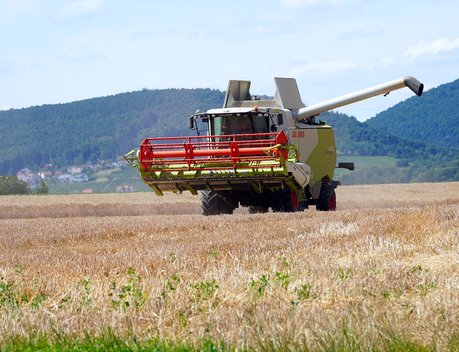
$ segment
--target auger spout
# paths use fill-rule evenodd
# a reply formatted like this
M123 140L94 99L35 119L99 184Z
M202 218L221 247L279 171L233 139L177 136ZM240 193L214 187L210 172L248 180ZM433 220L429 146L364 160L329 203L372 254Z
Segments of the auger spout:
M415 78L410 76L407 76L402 78L388 82L365 89L348 94L303 108L299 109L295 119L299 120L316 116L324 112L370 98L376 96L386 94L392 91L407 87L414 92L418 96L422 96L424 85Z

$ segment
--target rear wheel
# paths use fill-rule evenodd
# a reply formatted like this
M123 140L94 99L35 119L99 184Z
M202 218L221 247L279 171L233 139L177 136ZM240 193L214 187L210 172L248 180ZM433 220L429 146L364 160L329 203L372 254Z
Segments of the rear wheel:
M320 211L335 211L336 209L336 196L334 188L331 182L327 181L324 181L321 186L320 194L319 197L317 205L316 204L316 209Z
M203 191L201 194L201 202L202 214L206 216L213 215L228 214L232 214L234 210L237 206L237 202L230 196L222 193L218 193L214 191Z

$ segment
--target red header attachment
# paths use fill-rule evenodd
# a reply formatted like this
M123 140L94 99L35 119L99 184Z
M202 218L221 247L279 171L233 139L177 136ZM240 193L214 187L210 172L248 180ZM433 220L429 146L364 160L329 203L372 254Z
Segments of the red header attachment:
M285 132L273 133L239 134L231 135L205 136L172 137L146 138L140 146L139 160L143 171L161 171L212 170L248 168L257 168L264 162L268 161L281 166L288 156L288 150L284 147L289 143Z

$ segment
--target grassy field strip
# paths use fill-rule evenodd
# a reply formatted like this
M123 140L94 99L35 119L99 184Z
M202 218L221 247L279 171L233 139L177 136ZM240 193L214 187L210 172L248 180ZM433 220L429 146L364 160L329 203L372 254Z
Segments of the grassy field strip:
M0 196L0 219L40 218L45 217L54 218L88 216L129 216L201 214L200 197L186 192L181 195L167 194L160 198L151 192L141 193L82 194L68 195L24 196ZM457 195L459 191L459 182L453 183L381 185L347 186L341 186L337 188L338 206L339 210L366 208L388 208L404 206L416 206L447 203L458 204ZM242 214L247 213L246 208L236 209L236 213Z
M148 204L144 205L136 204L111 203L107 204L92 204L90 203L53 205L40 205L31 208L27 206L20 207L16 206L0 206L0 219L16 219L39 218L57 218L80 217L131 216L173 214L181 215L182 214L201 214L200 204L195 202L185 203L170 203L166 202L163 204Z
M157 197L151 192L146 193L129 193L63 195L29 196L10 196L0 197L0 219L40 218L45 217L51 218L74 217L123 216L175 214L201 214L199 197L188 194L179 195L169 194L164 197Z

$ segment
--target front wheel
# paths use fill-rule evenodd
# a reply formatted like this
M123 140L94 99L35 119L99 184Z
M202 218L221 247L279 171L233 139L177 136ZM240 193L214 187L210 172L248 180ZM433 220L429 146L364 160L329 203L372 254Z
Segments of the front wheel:
M320 194L319 197L318 202L316 206L316 209L320 211L335 211L336 209L336 196L334 188L331 182L325 181L324 181L321 186Z
M275 191L271 193L271 207L274 212L296 212L301 210L301 209L298 197L293 191L287 189L285 190L281 190Z
M201 202L202 214L206 216L213 215L228 214L232 214L234 210L237 206L237 204L231 196L213 191L203 191L201 194Z

